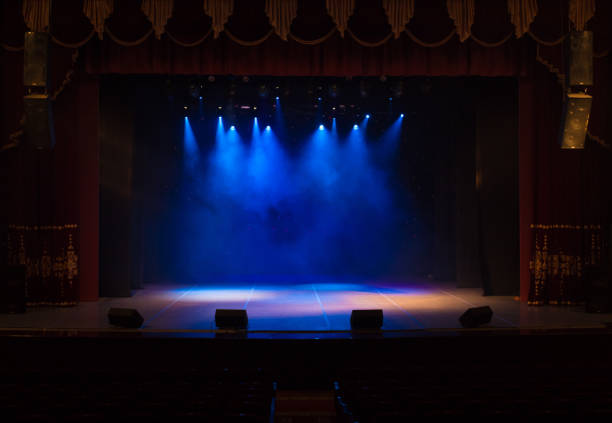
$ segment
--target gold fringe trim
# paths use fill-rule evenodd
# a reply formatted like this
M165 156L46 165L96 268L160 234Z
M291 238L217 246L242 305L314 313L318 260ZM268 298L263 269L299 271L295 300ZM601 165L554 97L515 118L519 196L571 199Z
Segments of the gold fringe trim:
M532 40L533 39L539 44L541 44L545 46L555 46L560 44L564 41L568 34L565 34L556 40L552 41L549 42L542 39L537 36L530 30L526 32L531 36Z
M511 32L501 40L497 42L488 42L481 40L474 35L473 33L470 35L471 39L481 46L489 48L498 47L505 43L512 37L513 33L514 32Z
M175 43L180 46L190 48L188 47L193 47L197 46L202 43L211 35L213 31L211 26L208 31L203 37L196 41L190 43L186 43L179 40L175 37L168 31L165 31L165 34Z
M410 37L412 41L423 47L433 48L442 46L448 42L456 33L456 28L454 27L448 35L441 40L437 42L430 43L419 40L407 27L405 33Z
M270 29L270 30L267 34L260 38L256 40L250 41L245 41L238 38L232 34L229 30L225 29L224 34L230 39L236 43L242 46L247 46L247 47L260 45L264 42L274 33L274 29Z
M325 35L317 39L313 40L306 40L301 38L290 32L288 35L294 40L299 43L305 45L316 45L321 43L325 41L331 37L336 31L336 28L334 27Z
M16 52L23 51L24 49L24 45L18 46L12 46L8 44L2 43L0 43L0 47L10 52Z
M131 47L136 46L141 44L149 38L154 31L153 28L149 29L142 37L136 40L132 41L123 41L118 38L109 30L108 26L105 26L105 31L113 41L121 46L126 47Z
M67 43L63 42L52 35L51 38L52 41L62 47L67 48L72 48L74 49L79 48L86 44L93 37L96 32L92 29L90 33L86 38L79 42L73 43Z
M588 131L587 132L587 136L605 148L610 149L612 149L612 147L611 145L606 143L603 139L595 135L594 135Z
M565 75L557 68L551 63L541 57L540 52L540 46L539 43L536 47L536 60L547 68L549 72L554 73L557 77L557 81L561 86L564 92L566 88Z
M532 229L561 229L584 230L601 230L601 225L597 224L577 225L555 224L531 224L530 227Z
M44 225L40 226L36 225L21 225L12 224L8 225L9 230L26 231L50 230L52 230L78 229L78 224L54 225Z
M67 72L64 79L60 85L56 90L49 98L54 102L57 98L72 81L72 78L74 74L74 68L79 56L79 50L76 48L72 56L72 61L70 69Z
M365 47L378 47L386 43L393 35L392 31L384 38L381 40L377 42L370 42L364 41L360 39L353 33L351 29L347 27L346 32L350 34L357 43Z

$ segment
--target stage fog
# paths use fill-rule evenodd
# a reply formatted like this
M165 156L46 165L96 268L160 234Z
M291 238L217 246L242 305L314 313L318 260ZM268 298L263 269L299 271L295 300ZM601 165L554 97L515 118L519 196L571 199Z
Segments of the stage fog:
M457 202L465 202L465 185L473 185L476 121L473 103L465 101L466 81L413 79L400 81L325 79L315 81L302 78L290 80L263 78L249 82L236 77L212 80L113 77L106 80L100 97L103 123L101 185L102 258L105 250L124 249L124 265L129 267L133 287L141 282L218 283L255 280L277 283L366 280L370 278L424 277L450 280L456 278ZM113 227L104 225L105 215L112 215ZM122 214L124 225L117 225L117 216ZM121 239L129 246L119 246Z

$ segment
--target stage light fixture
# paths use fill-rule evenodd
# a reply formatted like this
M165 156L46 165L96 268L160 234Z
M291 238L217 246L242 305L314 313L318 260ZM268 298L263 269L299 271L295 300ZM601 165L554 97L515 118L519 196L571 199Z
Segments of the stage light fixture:
M392 101L392 97L389 97L388 100L391 101Z
M365 116L366 119L369 119L370 117L369 113L368 115L367 113Z
M322 131L324 130L324 125L322 124L320 125L319 126L319 130Z
M186 110L188 109L188 106L185 106L183 107L185 111Z
M358 130L358 126L359 125L355 124L354 123L353 130Z
M203 100L203 97L201 96L200 95L199 100Z
M234 125L231 125L230 128L230 130L235 131L236 129Z
M265 129L266 131L270 131L271 129L270 125L267 125Z
M218 110L221 110L222 108L222 106L218 106Z
M278 100L279 100L279 96L276 96L275 99Z
M404 116L403 112L401 115L400 113L400 117L403 118Z
M323 99L320 97L318 97L318 101L321 101Z

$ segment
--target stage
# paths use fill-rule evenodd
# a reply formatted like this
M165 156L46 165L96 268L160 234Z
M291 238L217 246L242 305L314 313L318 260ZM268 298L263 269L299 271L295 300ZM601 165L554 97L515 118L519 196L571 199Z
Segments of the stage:
M384 322L381 334L386 337L412 336L462 330L458 318L467 308L488 305L494 310L492 322L483 329L592 329L605 328L612 320L612 314L590 314L585 312L583 306L569 307L552 306L530 307L509 296L483 296L480 289L455 288L453 283L434 282L426 280L352 280L318 277L316 283L304 280L269 278L274 283L265 283L263 279L244 278L247 282L218 285L191 285L163 284L146 285L144 289L134 290L132 297L118 298L103 298L95 302L83 302L76 306L67 308L45 307L28 308L26 314L0 315L0 327L5 331L20 330L72 330L99 332L120 331L177 336L212 337L224 332L216 329L214 318L216 308L247 309L249 321L248 328L244 334L249 338L283 338L294 339L351 338L350 315L353 309L384 309ZM142 329L134 330L114 328L108 324L107 312L110 307L136 308L144 318Z

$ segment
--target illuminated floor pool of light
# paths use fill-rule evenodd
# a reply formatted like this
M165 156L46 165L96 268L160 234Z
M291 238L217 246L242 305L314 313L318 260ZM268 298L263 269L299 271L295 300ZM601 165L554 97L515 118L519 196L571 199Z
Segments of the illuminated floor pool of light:
M173 283L146 285L144 289L134 291L131 298L103 298L95 302L84 302L69 308L55 308L51 307L29 308L24 315L0 315L0 329L25 328L109 330L107 312L110 307L136 308L144 319L143 331L154 333L190 333L205 337L215 336L214 310L221 308L246 309L248 314L248 337L266 337L265 332L281 338L350 336L350 313L356 309L382 309L384 313L383 332L396 336L400 333L420 333L424 331L454 330L461 327L458 318L469 307L488 305L495 311L489 327L500 328L552 328L601 327L612 318L612 314L586 314L583 307L530 307L508 296L482 296L482 290L474 288L456 288L454 284L410 279L378 280L316 276L296 278L260 277L247 277L207 284L198 283L184 284Z

